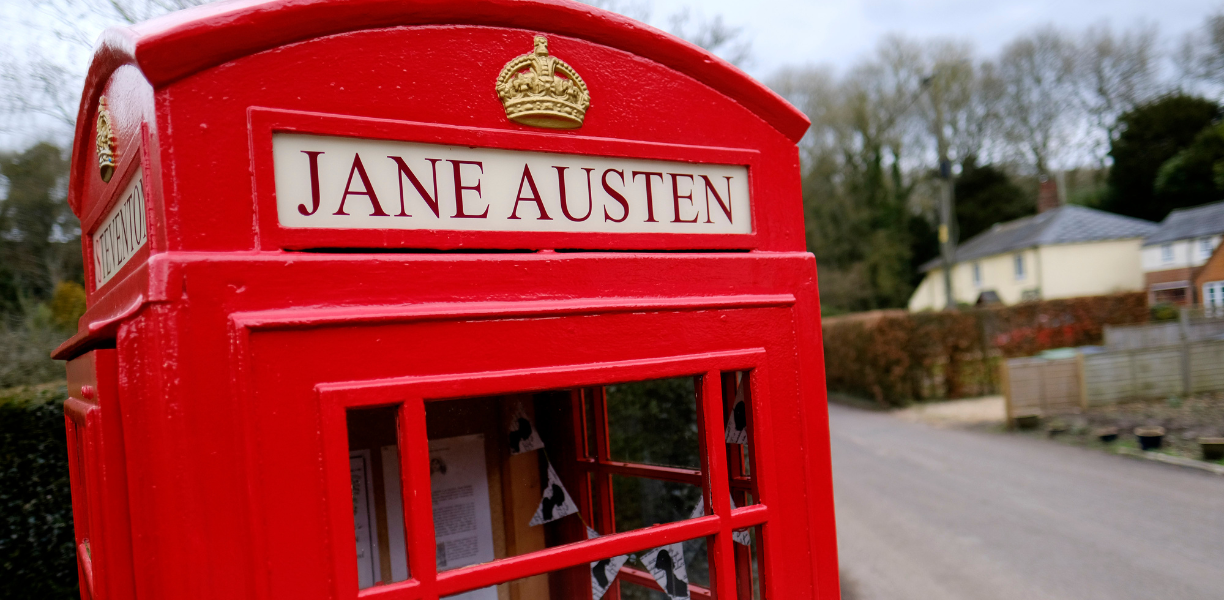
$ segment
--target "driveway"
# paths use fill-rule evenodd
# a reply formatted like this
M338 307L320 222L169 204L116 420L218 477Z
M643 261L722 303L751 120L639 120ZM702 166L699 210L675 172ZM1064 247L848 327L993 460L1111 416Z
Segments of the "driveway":
M1224 477L1025 437L934 426L885 414L830 406L840 562L850 597L860 600L1019 600L1224 599Z

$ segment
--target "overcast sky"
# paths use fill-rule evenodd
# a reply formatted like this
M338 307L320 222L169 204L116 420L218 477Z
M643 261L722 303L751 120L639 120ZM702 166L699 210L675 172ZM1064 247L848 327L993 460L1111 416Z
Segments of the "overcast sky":
M766 79L781 66L825 63L842 70L872 50L883 35L898 32L917 39L949 37L972 42L982 57L993 55L1010 40L1033 28L1052 23L1074 31L1106 21L1119 30L1141 23L1157 25L1165 44L1173 44L1189 31L1202 26L1207 15L1224 8L1223 0L745 0L610 0L631 14L647 12L649 22L658 27L669 28L669 17L689 6L707 19L720 14L729 25L741 27L751 46L751 57L744 69L759 79ZM0 21L11 27L0 44L17 56L27 56L33 48L45 53L78 55L82 73L88 60L88 52L75 52L39 28L50 20L46 6L38 0L0 0ZM0 122L0 148L21 145L34 138L48 137L39 117L21 127L44 132L7 130ZM100 33L106 24L98 22L86 27Z
M651 21L657 26L665 25L666 17L686 6L697 6L707 17L721 13L728 23L741 25L752 43L753 61L746 70L760 79L767 76L783 64L824 63L844 68L873 48L882 35L899 32L915 38L949 37L971 41L980 52L993 54L1014 37L1034 27L1053 23L1075 31L1106 20L1119 30L1143 22L1157 25L1167 41L1202 25L1207 15L1224 6L1219 0L731 0L705 0L699 3L682 0L657 0L651 4Z

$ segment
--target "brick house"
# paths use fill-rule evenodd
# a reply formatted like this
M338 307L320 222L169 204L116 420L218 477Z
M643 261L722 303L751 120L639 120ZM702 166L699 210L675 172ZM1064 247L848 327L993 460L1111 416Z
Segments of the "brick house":
M1211 308L1217 311L1224 311L1224 243L1217 246L1211 257L1200 270L1195 281L1195 290L1200 296L1202 305L1207 308Z
M1156 230L1144 239L1141 258L1149 304L1169 303L1179 305L1193 305L1203 302L1203 287L1198 282L1199 277L1219 246L1224 233L1224 201L1195 207L1173 210L1162 222Z

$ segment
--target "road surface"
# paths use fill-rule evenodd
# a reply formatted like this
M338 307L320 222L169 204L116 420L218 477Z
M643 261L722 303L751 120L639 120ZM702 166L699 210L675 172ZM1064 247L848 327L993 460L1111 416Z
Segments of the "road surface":
M1224 599L1224 476L1013 435L935 427L886 415L833 405L831 411L832 450L840 559L847 599L866 600L1177 600Z

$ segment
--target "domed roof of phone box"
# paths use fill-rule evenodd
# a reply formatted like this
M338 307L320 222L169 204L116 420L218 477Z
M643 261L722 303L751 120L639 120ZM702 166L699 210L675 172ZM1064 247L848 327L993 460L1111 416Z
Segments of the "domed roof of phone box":
M637 55L676 70L738 102L795 143L811 125L807 117L775 93L730 64L699 47L647 25L604 10L565 0L362 0L333 1L289 0L237 0L217 2L185 10L131 26L110 28L101 36L86 80L74 138L79 152L89 140L92 122L88 118L110 75L123 64L135 64L155 89L235 59L301 41L348 32L391 27L434 25L458 25L512 27L579 38ZM81 199L69 196L75 211ZM75 171L83 161L73 161Z

